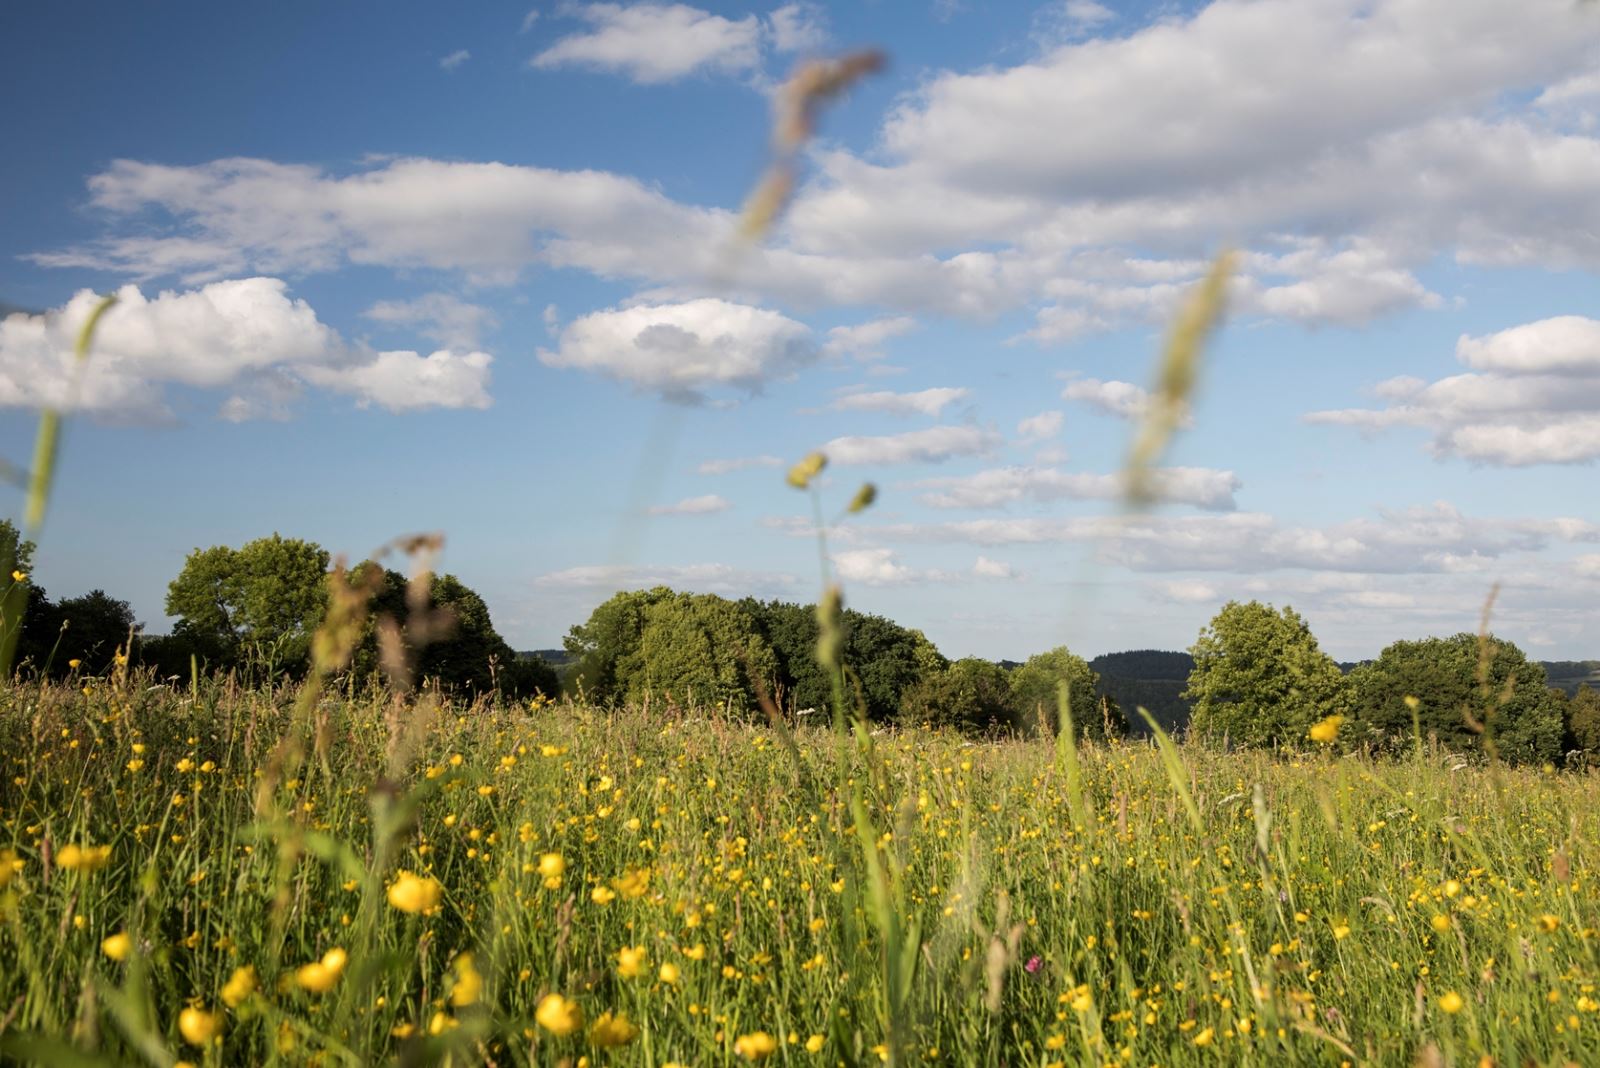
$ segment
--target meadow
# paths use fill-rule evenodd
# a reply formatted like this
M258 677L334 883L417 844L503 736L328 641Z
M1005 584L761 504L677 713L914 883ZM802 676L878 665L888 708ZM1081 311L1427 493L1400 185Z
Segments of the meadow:
M460 704L348 689L249 688L201 679L174 689L125 670L67 685L16 683L0 691L0 1060L49 1064L318 1064L819 1065L1600 1064L1596 872L1600 793L1593 775L1470 763L1428 746L1386 762L1330 751L1232 753L1170 742L1073 746L1068 736L976 742L951 733L845 731L736 723L668 707L603 710L571 703Z

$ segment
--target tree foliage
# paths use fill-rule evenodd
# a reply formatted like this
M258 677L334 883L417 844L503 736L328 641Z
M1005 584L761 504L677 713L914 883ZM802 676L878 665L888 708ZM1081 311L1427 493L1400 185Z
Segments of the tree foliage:
M955 660L942 670L918 679L902 696L900 719L907 724L949 728L976 734L992 733L1016 727L1010 682L1004 669L994 662L974 657Z
M1502 758L1513 762L1554 760L1559 756L1564 728L1560 706L1549 692L1543 668L1510 642L1463 632L1452 637L1395 642L1385 648L1377 659L1355 669L1349 678L1355 719L1368 735L1388 744L1408 744L1413 732L1413 712L1405 698L1417 698L1416 717L1424 737L1433 736L1448 748L1459 751L1480 750L1487 735Z
M329 553L311 542L274 535L249 542L237 550L223 545L193 551L167 591L166 612L179 619L176 629L219 667L232 667L250 654L291 671L303 670L308 660L310 638L326 610Z
M1584 683L1570 699L1566 707L1567 727L1571 746L1590 754L1600 754L1600 692Z
M1009 674L1011 701L1019 726L1052 735L1059 727L1059 686L1064 680L1068 685L1069 703L1076 736L1102 742L1128 734L1128 721L1114 700L1100 695L1100 676L1088 663L1062 646L1033 656Z
M1220 610L1189 650L1195 661L1184 696L1193 703L1191 729L1244 746L1265 746L1300 742L1313 722L1344 710L1344 681L1336 663L1322 651L1304 619L1287 606L1280 611L1256 601L1245 603L1231 601Z

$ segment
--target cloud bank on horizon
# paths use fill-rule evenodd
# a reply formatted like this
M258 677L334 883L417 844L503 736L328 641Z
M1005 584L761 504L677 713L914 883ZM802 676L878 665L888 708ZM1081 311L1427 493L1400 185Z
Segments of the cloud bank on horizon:
M0 321L0 407L70 406L139 442L180 434L191 451L269 448L239 425L264 420L347 443L352 413L426 428L463 491L497 492L520 466L505 444L547 427L541 494L574 510L506 530L492 511L423 513L461 545L463 574L496 560L491 601L519 646L548 645L616 587L658 581L717 592L804 597L808 509L780 484L785 459L822 447L834 497L871 477L886 491L874 514L837 531L829 561L868 606L922 627L953 651L1018 656L1067 640L1093 651L1180 644L1228 597L1293 601L1337 653L1367 656L1390 639L1470 629L1490 584L1501 584L1496 626L1540 654L1600 655L1600 569L1582 489L1600 450L1600 318L1580 296L1600 267L1600 11L1566 0L1213 0L1185 11L1071 0L1038 4L1022 18L928 6L911 13L797 2L729 14L686 3L585 3L461 21L441 49L386 57L370 71L437 86L428 119L556 96L572 114L534 113L537 148L512 150L486 132L352 140L335 150L294 133L165 141L48 176L20 206L60 225L18 229L0 291L60 296ZM1148 402L1149 359L1174 308L1224 244L1241 252L1208 392L1157 485L1166 504L1157 514L1115 517L1122 448ZM888 82L856 91L808 153L808 171L777 231L759 248L737 241L739 202L765 136L766 99L797 58L875 33L899 44ZM97 289L120 292L81 385L72 374L71 341ZM284 529L321 522L314 503L281 518ZM653 471L636 501L616 471ZM367 479L395 478L392 460L369 457ZM147 618L159 610L153 580L134 599Z

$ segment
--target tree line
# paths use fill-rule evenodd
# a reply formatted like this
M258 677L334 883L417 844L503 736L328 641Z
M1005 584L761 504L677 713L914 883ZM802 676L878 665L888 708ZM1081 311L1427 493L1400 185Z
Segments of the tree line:
M142 635L129 604L99 590L55 602L27 577L33 549L9 522L0 520L0 547L18 562L6 602L25 589L27 610L20 628L0 618L0 639L16 642L21 669L53 677L105 671L118 654L167 678L206 672L254 671L265 677L296 677L309 666L312 639L328 608L330 574L370 593L373 602L350 669L355 677L377 677L380 658L376 619L393 620L416 675L465 696L569 693L589 702L622 706L656 701L750 718L831 716L835 682L817 660L818 618L813 605L652 589L616 593L568 631L562 675L541 659L518 655L495 629L484 599L451 574L429 575L420 599L406 577L371 560L333 573L328 552L310 541L273 535L242 545L193 550L168 588L165 608L177 620L169 636ZM1199 632L1181 699L1191 709L1185 723L1168 711L1163 726L1239 747L1305 746L1317 727L1323 740L1393 752L1432 739L1454 751L1490 752L1510 762L1555 762L1574 754L1600 754L1600 693L1584 684L1572 694L1549 685L1544 668L1507 640L1471 634L1398 641L1347 672L1320 648L1307 623L1294 609L1231 601ZM870 723L948 727L975 734L1053 732L1058 720L1058 691L1064 683L1078 734L1102 741L1129 733L1129 718L1109 690L1142 704L1126 677L1172 690L1188 657L1142 650L1098 658L1108 677L1063 646L1005 666L976 656L950 660L921 632L877 615L845 609L841 626L846 705Z
M129 604L98 591L53 603L44 589L28 579L34 546L20 539L14 524L0 519L0 540L12 547L18 571L10 580L27 584L27 606L18 635L15 662L24 670L59 679L75 672L104 673L118 654L164 678L188 678L195 669L209 673L245 672L265 679L302 677L310 665L312 638L328 610L331 555L314 542L274 534L235 548L220 545L192 551L168 587L164 609L177 620L170 635L144 635ZM342 580L373 593L371 605L352 660L351 676L375 679L380 669L378 620L393 620L415 675L469 697L494 691L510 696L556 695L560 686L554 670L542 661L519 656L496 631L483 598L451 574L429 574L423 597L408 592L409 578L374 561L364 561L344 572ZM426 642L419 633L424 615L430 622Z

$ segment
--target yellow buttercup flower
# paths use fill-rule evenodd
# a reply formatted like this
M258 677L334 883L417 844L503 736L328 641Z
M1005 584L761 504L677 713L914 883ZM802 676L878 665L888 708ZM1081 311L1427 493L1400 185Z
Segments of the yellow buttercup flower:
M1336 740L1341 726L1345 719L1342 715L1335 714L1326 717L1311 727L1308 732L1310 739L1321 744L1330 744Z
M671 962L666 962L661 965L658 973L661 981L668 984L675 984L679 981L680 975L680 970L678 966Z
M180 1033L186 1042L197 1047L205 1046L220 1033L221 1023L217 1015L194 1006L183 1009L179 1016L178 1025Z
M825 1043L825 1039L823 1035L819 1034L812 1034L807 1040L805 1044L805 1048L807 1052L815 1054L821 1051Z
M538 872L545 880L555 880L559 881L566 871L566 863L563 856L558 853L546 853L541 855L538 865Z
M13 570L11 576L14 582L20 583L25 581L28 577L27 573L20 570Z
M402 870L398 872L395 882L389 886L386 896L389 904L397 910L411 914L423 913L438 906L442 896L442 886L437 880Z
M618 966L617 971L619 976L626 979L636 978L645 972L648 962L648 953L645 947L625 947L618 952Z
M257 984L255 969L248 965L236 969L222 989L221 996L224 1003L231 1008L236 1008L241 1004L255 991Z
M295 980L303 988L314 993L324 993L332 989L337 983L348 960L347 952L341 948L336 947L331 949L318 961L306 964L297 969L295 973Z
M102 951L106 956L115 961L124 961L129 954L133 946L133 942L129 934L124 931L113 934L104 939L101 944Z
M1209 1046L1212 1042L1215 1035L1214 1027L1207 1027L1194 1036L1192 1041L1195 1046L1200 1047Z
M481 994L483 986L483 976L476 970L472 953L464 952L457 956L454 963L454 969L456 976L450 999L452 1005L459 1008L469 1006L477 1002Z
M1440 997L1438 1004L1440 1009L1446 1013L1451 1014L1458 1013L1464 1006L1464 999L1454 991L1449 991Z
M63 869L88 873L96 871L104 867L109 863L112 848L108 845L99 846L70 844L63 847L57 855L56 862Z
M632 1042L639 1035L639 1029L630 1022L625 1015L605 1012L596 1020L590 1032L590 1041L593 1045L605 1048L618 1047Z
M542 1027L557 1037L564 1037L572 1034L581 1029L584 1023L584 1016L581 1006L576 1002L557 993L550 993L542 999L536 1009L535 1020Z
M763 1031L759 1031L739 1036L734 1042L734 1053L753 1061L765 1059L777 1050L777 1040L770 1034Z

